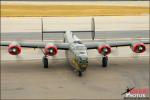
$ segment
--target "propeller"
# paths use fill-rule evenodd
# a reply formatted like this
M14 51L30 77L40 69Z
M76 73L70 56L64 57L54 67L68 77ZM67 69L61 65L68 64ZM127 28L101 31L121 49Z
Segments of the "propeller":
M21 53L18 55L14 55L17 62L18 61L23 60L22 54ZM20 44L24 41L22 39L18 38L17 37L16 41L19 45ZM15 52L15 49L14 50Z
M131 50L130 56L131 58L138 59L141 54L142 53L136 53L132 51ZM140 42L141 41L141 37L136 37L138 38L131 38L131 41L136 41ZM139 51L143 49L142 47L139 47ZM146 51L147 51L147 50L146 49Z
M150 45L148 44L149 45L145 45L146 47L146 51L145 49L146 54L148 54L150 50ZM141 38L143 37L138 37L137 40L140 41L141 41ZM142 49L142 48L141 47L141 49Z
M43 50L44 48L43 49L39 48L38 50L38 54L42 54L45 55L45 51ZM52 59L52 60L57 58L57 56L55 55L51 56L50 55L50 59ZM51 53L55 52L54 49L50 48L49 51ZM52 41L43 41L44 42L45 42L45 44L51 43ZM53 42L53 43L57 43L59 41L53 41ZM48 55L47 57L49 57Z
M54 61L58 58L55 54L54 56L51 56L51 59ZM56 43L59 42L55 40L52 42Z
M111 53L110 54L114 56L118 56L119 54L119 52L118 47L114 47L116 48L111 48ZM106 38L105 38L104 37L103 42L105 42L106 45L108 41Z

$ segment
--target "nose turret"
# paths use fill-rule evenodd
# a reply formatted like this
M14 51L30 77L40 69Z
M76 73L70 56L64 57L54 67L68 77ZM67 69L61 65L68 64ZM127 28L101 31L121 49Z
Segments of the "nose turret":
M85 71L88 65L88 59L87 55L83 54L80 54L78 58L78 62L79 68L82 70L80 71Z

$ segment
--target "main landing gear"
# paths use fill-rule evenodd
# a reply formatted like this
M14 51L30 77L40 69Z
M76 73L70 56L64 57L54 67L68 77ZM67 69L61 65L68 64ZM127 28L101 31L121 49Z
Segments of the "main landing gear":
M44 68L48 68L48 59L45 55L42 59L43 64Z
M47 56L42 49L41 50L44 55L42 59L43 65L44 68L48 68L48 60Z
M102 67L107 67L108 59L108 58L109 57L105 56L103 57L102 58Z

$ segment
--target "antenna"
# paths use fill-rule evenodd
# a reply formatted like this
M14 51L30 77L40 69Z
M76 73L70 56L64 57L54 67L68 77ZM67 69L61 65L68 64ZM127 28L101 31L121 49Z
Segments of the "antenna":
M94 17L92 17L91 24L91 31L92 29L91 35L93 41L95 37L95 22Z
M43 29L43 18L41 18L41 28L42 38L41 36L42 40L43 42L43 32L44 34Z

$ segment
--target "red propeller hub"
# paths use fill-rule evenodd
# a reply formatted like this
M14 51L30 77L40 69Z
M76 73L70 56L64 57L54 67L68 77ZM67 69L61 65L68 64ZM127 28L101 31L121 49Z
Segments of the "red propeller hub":
M57 54L58 50L56 46L52 46L48 45L50 46L46 46L44 50L46 55L51 56L53 56Z
M107 45L102 45L104 46L99 46L98 48L98 52L103 55L107 55L111 53L111 47Z
M21 47L18 45L16 45L10 44L8 48L8 50L9 54L13 55L17 55L21 53Z
M133 43L132 50L133 52L138 53L143 53L146 49L145 45L143 44L145 43L135 43L134 45Z

